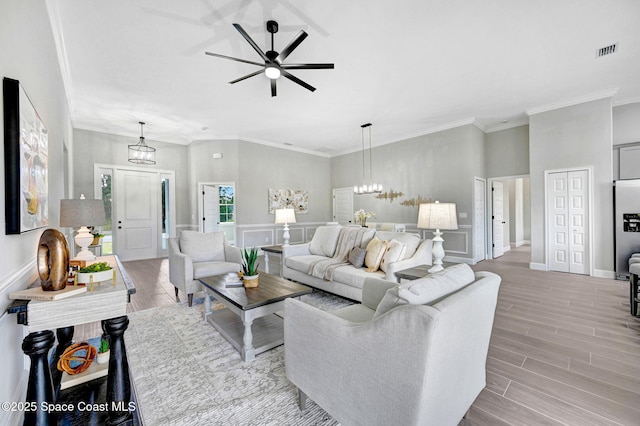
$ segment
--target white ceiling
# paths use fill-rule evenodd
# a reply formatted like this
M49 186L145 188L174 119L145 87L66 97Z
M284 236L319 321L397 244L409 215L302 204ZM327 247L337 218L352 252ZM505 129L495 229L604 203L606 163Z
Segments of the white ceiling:
M286 145L290 148L334 155L360 149L362 123L373 122L373 146L473 121L486 131L526 122L526 111L614 93L615 105L640 101L640 0L393 0L325 0L321 1L251 0L47 0L58 48L74 127L139 137L139 121L146 121L145 135L148 139L187 144L195 140L234 138ZM302 28L310 35L284 62L334 62L335 70L296 70L291 72L318 89L313 93L285 79L278 79L278 97L271 98L268 79L262 74L230 86L229 81L255 71L258 67L204 55L205 51L261 62L260 57L231 25L238 22L265 51L270 42L264 23L271 18L279 22L275 50L281 50ZM596 49L618 42L617 53L596 59Z

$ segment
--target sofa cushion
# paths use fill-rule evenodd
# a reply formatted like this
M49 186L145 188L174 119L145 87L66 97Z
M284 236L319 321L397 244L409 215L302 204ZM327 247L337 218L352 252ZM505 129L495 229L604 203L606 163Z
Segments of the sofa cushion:
M374 272L378 270L383 257L386 250L388 246L388 242L381 240L376 237L374 237L368 245L366 250L365 265L367 268L366 272Z
M360 246L360 248L365 249L369 243L374 237L376 233L376 229L372 228L367 230L364 232Z
M364 264L365 259L366 255L366 249L363 249L359 247L354 247L351 251L349 255L348 261L356 268L361 268Z
M406 300L409 304L431 304L471 283L475 280L475 275L472 269L466 264L458 264L439 272L399 286L398 291L399 297Z
M406 244L402 243L395 239L392 239L389 243L386 251L384 254L380 264L380 269L386 273L389 265L403 259L406 251Z
M193 266L194 279L197 279L215 275L219 275L233 272L237 272L241 269L241 265L230 262L212 261L210 262L202 262L194 263Z
M412 257L415 253L421 241L420 237L417 234L398 232L378 231L376 235L379 238L383 240L390 240L394 239L405 244L406 244L406 250L402 259L407 259Z
M386 291L385 295L381 300L377 307L373 317L374 319L384 314L397 306L409 304L406 300L399 297L398 292L398 287L396 286Z
M203 233L195 231L189 231L185 230L180 233L180 251L187 256L194 262L217 261L225 261L224 250L224 234L221 232Z
M366 278L377 278L384 279L385 275L382 271L368 272L363 268L356 269L353 265L346 265L345 266L341 266L335 269L333 276L333 281L340 284L344 284L355 288L362 289Z
M289 268L306 274L309 270L312 263L317 261L326 259L326 256L310 255L302 255L298 256L293 256L285 258L286 266Z
M310 243L309 250L311 254L329 257L333 257L337 244L341 226L319 226L316 230Z

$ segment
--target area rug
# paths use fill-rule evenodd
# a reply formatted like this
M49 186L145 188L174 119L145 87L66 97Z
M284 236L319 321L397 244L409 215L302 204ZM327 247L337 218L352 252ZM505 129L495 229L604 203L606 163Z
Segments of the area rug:
M297 391L285 376L283 345L256 356L255 360L248 363L243 362L239 354L203 317L203 304L197 304L190 308L185 303L131 313L130 322L125 338L133 388L137 399L138 414L144 425L338 425L336 421L312 401L308 400L306 409L302 414L297 405ZM343 299L320 291L300 297L305 302L325 310L332 310L351 304ZM212 302L212 309L221 309L222 305Z

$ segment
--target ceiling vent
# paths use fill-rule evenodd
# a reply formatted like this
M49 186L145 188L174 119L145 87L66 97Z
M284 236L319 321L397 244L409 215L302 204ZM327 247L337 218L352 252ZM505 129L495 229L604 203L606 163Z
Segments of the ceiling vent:
M615 53L617 49L617 43L598 49L596 57L598 58L601 57Z

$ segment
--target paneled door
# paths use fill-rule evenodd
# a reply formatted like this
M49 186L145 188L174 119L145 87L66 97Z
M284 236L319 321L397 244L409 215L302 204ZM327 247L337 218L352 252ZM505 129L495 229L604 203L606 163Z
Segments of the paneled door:
M159 219L160 205L159 196L160 184L157 172L148 172L117 169L115 182L116 212L113 229L117 236L117 254L122 261L154 258L158 256L159 227Z
M218 231L220 222L219 220L220 212L220 200L219 189L217 185L203 185L202 199L203 207L203 216L202 218L203 222L202 226L203 226L204 233L208 233Z
M339 188L333 190L333 221L338 222L342 225L352 224L354 220L353 213L354 215L353 204L353 188Z
M550 270L580 274L589 274L590 270L588 247L589 237L588 228L589 222L588 173L587 169L574 171L549 173L547 177L547 209L549 268Z
M504 227L505 223L504 218L504 205L503 198L504 200L503 186L502 182L497 181L492 183L492 220L493 242L493 258L501 257L504 253Z
M474 262L478 262L486 259L486 218L485 214L486 208L486 181L483 179L475 178L474 183L475 187L474 216L473 234L474 246Z

